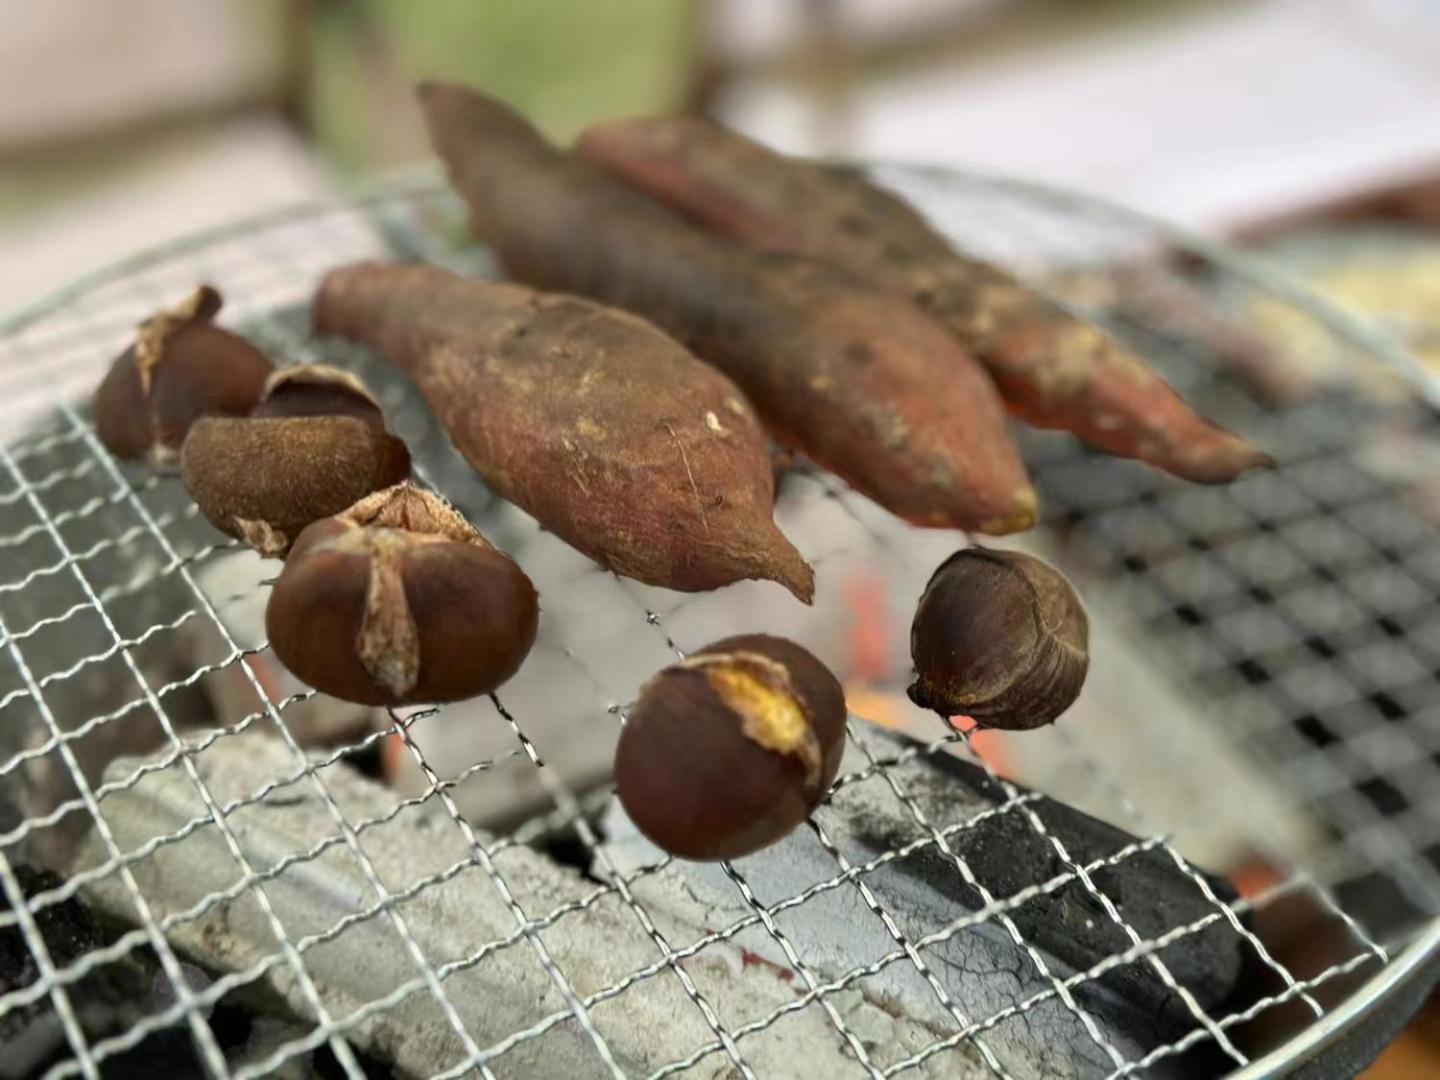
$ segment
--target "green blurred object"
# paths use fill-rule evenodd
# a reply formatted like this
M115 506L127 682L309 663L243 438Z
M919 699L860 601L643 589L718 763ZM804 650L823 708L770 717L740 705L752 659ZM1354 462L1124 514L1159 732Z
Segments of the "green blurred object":
M423 156L427 151L410 87L422 78L443 77L468 81L517 105L556 138L566 138L588 121L605 116L671 109L683 93L692 60L694 4L687 0L529 0L522 3L419 4L403 0L324 1L313 3L309 122L322 148L342 166L358 171Z

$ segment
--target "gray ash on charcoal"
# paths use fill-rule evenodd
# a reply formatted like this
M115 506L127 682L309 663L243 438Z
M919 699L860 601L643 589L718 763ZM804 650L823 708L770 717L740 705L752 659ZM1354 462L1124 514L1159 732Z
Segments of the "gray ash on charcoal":
M1440 415L1428 405L1375 400L1346 386L1318 387L1304 403L1273 411L1217 374L1216 358L1201 344L1168 338L1150 326L1116 324L1119 329L1203 410L1254 436L1280 459L1280 469L1213 493L1200 511L1192 493L1050 433L1022 431L1019 438L1053 528L1068 544L1071 565L1086 564L1097 590L1123 580L1132 637L1164 644L1149 657L1177 684L1225 699L1213 715L1226 735L1256 755L1261 768L1322 759L1336 738L1360 736L1381 727L1399 736L1421 721L1417 713L1433 680L1416 683L1415 659L1425 659L1424 625L1410 620L1411 599L1434 585L1432 526L1424 516L1419 474L1391 467L1400 457L1366 452L1375 437L1399 447L1432 442L1440 432ZM1331 883L1341 908L1372 936L1403 941L1435 913L1409 882L1414 861L1440 870L1440 845L1421 846L1412 857L1375 868L1362 843L1351 844L1354 805L1369 805L1381 826L1412 809L1391 780L1415 767L1407 761L1305 800L1305 815L1337 839L1339 880ZM1225 566L1236 591L1219 603L1208 574L1176 572L1184 560ZM1308 672L1320 660L1327 673L1323 701L1310 699ZM1256 715L1284 718L1272 738L1252 738ZM1237 632L1236 627L1267 625L1262 637ZM1400 582L1392 598L1373 581ZM1264 566L1239 553L1264 551ZM1336 611L1353 620L1337 630Z
M114 757L144 753L167 742L154 713L133 704L144 697L128 664L133 660L149 687L175 686L162 697L166 713L178 727L212 724L215 716L203 684L186 681L198 665L177 646L175 634L151 632L153 627L185 618L195 607L195 594L182 575L162 573L169 556L142 525L129 501L116 498L116 483L83 440L68 440L25 458L24 469L29 478L64 477L42 491L43 516L25 499L0 500L0 535L12 541L0 551L0 578L10 590L0 595L0 618L16 639L0 661L0 697L19 692L0 713L0 761L27 752L30 756L5 774L0 788L23 820L45 817L64 803L70 806L53 824L33 828L11 856L43 866L68 866L91 823L77 797L76 778L58 753L34 753L53 738L51 720L71 737L67 745L93 787ZM147 512L168 523L164 534L176 551L186 555L215 541L216 534L206 522L185 511L191 502L178 481L163 481L153 490L141 490ZM70 515L60 529L70 553L94 552L78 563L87 584L105 600L110 626L93 609L84 587L73 572L54 572L64 564L42 519ZM29 695L14 659L22 657L42 684L47 717ZM65 432L72 425L57 411L38 424L41 431ZM124 710L115 723L90 724L91 719ZM133 643L124 653L114 647L117 636ZM124 595L111 604L108 598L121 589ZM72 734L88 724L85 735Z
M1039 835L1025 813L1030 809L1080 866L1112 855L1139 838L1043 796L946 837L949 848L967 863L978 882L999 900L1073 870L1058 855L1048 836ZM1056 972L1061 977L1087 969L1134 944L1079 878L1051 892L1040 894L1008 913L1023 937L1041 952L1072 970ZM1092 872L1092 879L1144 941L1217 912L1215 907L1164 850L1152 849L1129 856L1117 865ZM1143 957L1074 988L1079 1002L1147 1045L1176 1040L1196 1027L1196 1018ZM1244 943L1225 919L1218 919L1196 932L1182 937L1156 954L1208 1012L1233 1003L1245 969ZM912 795L931 820L946 820L944 807L954 804L957 784L992 806L1010 801L1007 794L982 768L943 753L930 757L933 767L908 780ZM932 844L895 863L896 870L941 893L963 909L976 910L985 906L979 891L965 882L946 854ZM883 830L859 835L876 855L914 840L914 834ZM1203 873L1207 885L1223 903L1232 903L1238 895L1225 880Z
M144 1019L168 1008L176 1001L175 988L151 950L143 945L67 984L65 991L87 1044L122 1034ZM49 993L30 1003L16 1006L0 1013L0 1080L36 1076L75 1056ZM108 1056L98 1064L104 1080L187 1080L209 1076L182 1019L151 1034L127 1050ZM261 1015L249 1002L236 1001L228 995L205 1011L206 1022L228 1062L260 1060L278 1047L305 1035L310 1026L291 1017ZM129 927L110 927L73 898L41 907L33 917L55 968L63 970L92 952L113 944ZM41 975L21 930L14 925L0 929L0 997L33 985ZM63 880L55 874L14 861L11 866L26 899L59 887ZM292 1060L300 1074L327 1077L344 1075L328 1045ZM181 969L192 992L200 992L211 983L211 974L181 958ZM367 1077L392 1075L387 1069L357 1051L356 1058ZM0 895L0 912L12 910Z

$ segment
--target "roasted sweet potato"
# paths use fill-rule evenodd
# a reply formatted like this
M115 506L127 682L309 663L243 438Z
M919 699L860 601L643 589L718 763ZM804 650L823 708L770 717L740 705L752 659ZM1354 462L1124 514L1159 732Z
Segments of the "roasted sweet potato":
M697 117L675 117L611 122L591 128L579 140L578 153L713 231L762 248L823 256L913 300L939 320L989 369L1011 413L1037 426L1066 430L1113 453L1134 457L1195 482L1225 482L1270 459L1243 440L1198 417L1143 360L1094 327L990 264L959 254L912 206L852 169L789 158Z
M433 140L470 209L473 229L492 244L507 272L529 284L587 295L633 310L658 324L739 383L775 436L841 476L896 514L918 524L1003 533L1025 528L1034 521L1035 497L1011 442L994 388L976 363L938 324L905 300L880 294L856 274L816 258L760 251L706 234L661 204L546 142L526 120L495 100L451 84L426 84L420 92Z
M369 264L340 268L325 276L311 311L316 328L373 346L415 380L459 450L494 490L535 516L542 525L610 570L644 582L687 591L709 590L747 577L775 580L809 603L813 590L812 570L773 523L773 476L767 441L759 421L733 382L691 356L681 345L640 318L575 297L543 294L520 286L463 278L437 267Z

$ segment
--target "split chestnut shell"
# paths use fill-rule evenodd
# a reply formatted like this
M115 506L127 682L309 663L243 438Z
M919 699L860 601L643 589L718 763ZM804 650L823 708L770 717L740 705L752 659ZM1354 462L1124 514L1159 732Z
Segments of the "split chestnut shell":
M534 643L538 619L537 595L529 577L438 496L403 484L370 495L343 513L310 525L294 543L266 608L266 629L277 658L303 682L333 696L369 706L457 701L492 691L517 671Z
M100 440L115 457L172 467L191 425L200 417L215 415L244 416L256 405L274 368L268 358L246 339L212 324L223 303L218 291L203 285L175 308L157 313L139 326L134 344L117 357L96 392L94 404L95 425Z
M365 496L407 479L412 461L405 444L385 430L383 415L367 389L352 374L317 363L282 369L270 377L258 407L247 417L207 417L196 422L182 448L181 473L188 492L211 523L268 557L282 557L302 530L314 522L343 511Z
M846 708L843 691L832 673L803 647L784 639L765 635L744 635L721 640L658 673L644 685L619 740L614 768L619 797L632 822L656 845L683 859L712 860L740 857L776 842L801 824L826 794L838 770L845 737Z

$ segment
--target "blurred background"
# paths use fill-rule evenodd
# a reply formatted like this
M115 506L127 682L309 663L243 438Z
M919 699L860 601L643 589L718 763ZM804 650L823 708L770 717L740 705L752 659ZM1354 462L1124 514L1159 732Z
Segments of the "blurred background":
M614 114L679 109L708 111L765 140L796 151L953 163L1036 178L1103 195L1202 228L1257 236L1276 223L1363 211L1430 222L1440 213L1440 6L1428 0L605 0L532 0L523 4L417 4L396 0L0 0L0 309L13 309L80 273L134 249L276 204L326 195L372 173L421 161L428 155L409 91L425 75L463 76L507 97L563 138L589 120ZM1438 308L1440 253L1411 244L1374 280L1355 282L1352 263L1335 287L1341 300L1371 303L1380 292L1406 330Z

